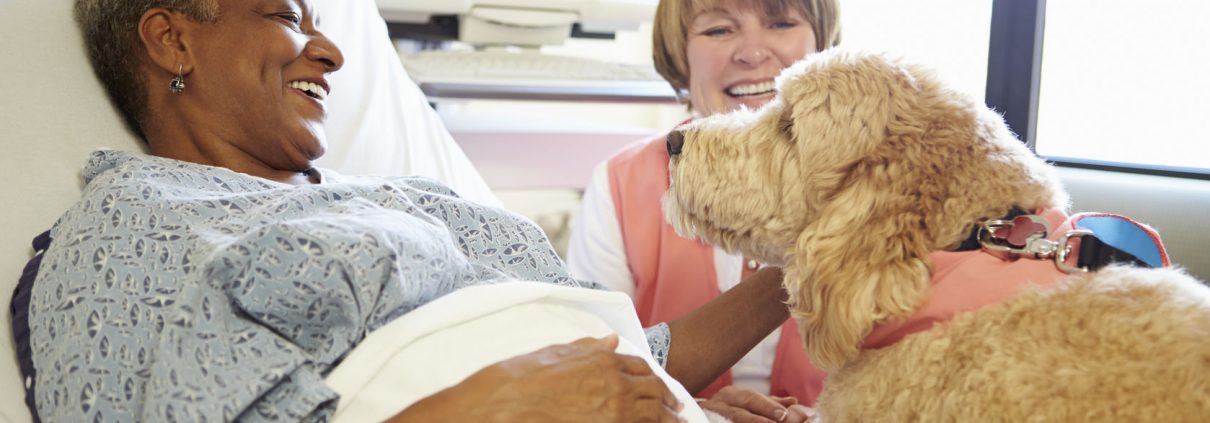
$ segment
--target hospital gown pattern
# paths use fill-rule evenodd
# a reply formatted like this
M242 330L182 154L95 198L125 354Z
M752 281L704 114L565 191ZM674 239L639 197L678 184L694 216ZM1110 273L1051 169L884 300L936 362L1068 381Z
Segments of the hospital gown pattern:
M350 178L325 170L321 186L291 187L222 169L123 152L98 151L85 166L85 197L57 221L34 289L30 311L31 340L37 377L34 392L39 413L46 421L323 421L330 415L336 396L321 380L366 333L415 308L462 287L520 279L594 288L598 285L571 279L537 226L509 212L464 201L436 182L417 178ZM666 326L654 338L666 348Z

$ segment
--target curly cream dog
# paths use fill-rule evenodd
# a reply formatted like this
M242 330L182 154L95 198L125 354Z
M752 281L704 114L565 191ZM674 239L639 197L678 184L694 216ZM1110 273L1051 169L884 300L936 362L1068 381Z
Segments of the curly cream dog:
M907 318L926 303L933 269L930 254L959 246L978 223L1003 216L1007 210L1065 210L1069 200L1054 171L1018 141L995 112L940 84L928 71L876 54L834 50L817 54L787 69L777 80L780 98L758 110L744 110L691 123L670 136L672 186L665 200L666 215L678 231L785 267L789 306L800 327L807 351L815 365L833 371L817 407L827 421L1084 421L1103 418L1119 421L1190 421L1210 419L1210 290L1178 270L1145 270L1116 266L1063 280L1047 288L1029 289L1002 303L983 307L883 348L862 348L874 326Z

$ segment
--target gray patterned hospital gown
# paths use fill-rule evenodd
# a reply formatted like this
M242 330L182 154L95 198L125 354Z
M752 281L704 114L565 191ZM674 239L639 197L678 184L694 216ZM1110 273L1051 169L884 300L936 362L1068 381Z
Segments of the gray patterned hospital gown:
M533 280L571 286L598 287L571 278L537 226L509 212L461 200L440 184L419 178L352 178L325 171L322 185L292 187L222 169L124 152L94 152L84 171L86 186L82 200L62 216L52 229L54 242L45 254L31 300L30 321L37 407L43 420L71 422L116 421L324 421L330 415L337 395L323 384L323 376L370 331L415 308L462 287L511 280ZM648 330L656 357L665 357L669 339L666 324Z

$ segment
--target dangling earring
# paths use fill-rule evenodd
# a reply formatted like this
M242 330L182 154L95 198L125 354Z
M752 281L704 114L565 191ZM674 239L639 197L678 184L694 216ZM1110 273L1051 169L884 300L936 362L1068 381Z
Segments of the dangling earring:
M182 73L183 71L183 65L180 65L177 76L170 81L170 91L174 94L178 94L182 92L186 87L185 79Z

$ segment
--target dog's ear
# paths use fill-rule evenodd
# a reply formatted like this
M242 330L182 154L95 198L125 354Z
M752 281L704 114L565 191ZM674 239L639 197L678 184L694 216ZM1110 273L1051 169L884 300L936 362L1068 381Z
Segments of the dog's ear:
M802 179L809 210L814 210L788 259L786 285L790 295L791 311L797 319L812 363L824 369L837 369L852 359L875 323L911 313L923 298L930 277L928 236L918 197L919 185L907 163L887 143L923 148L919 138L925 129L911 117L924 88L913 69L882 55L840 51L823 52L783 74L780 82L802 166Z
M910 315L923 299L930 280L929 248L923 229L923 216L913 211L910 198L896 195L886 187L892 185L874 178L853 181L833 199L800 236L791 256L785 281L791 312L798 322L804 344L813 364L823 369L835 370L852 360L860 350L862 342L876 323Z
M809 158L810 166L804 166L804 181L809 188L810 204L820 204L841 185L851 163L869 154L886 141L889 128L898 114L911 107L921 88L915 75L906 67L887 56L840 49L831 49L814 55L787 68L777 79L783 107L779 128L790 133L801 158Z

